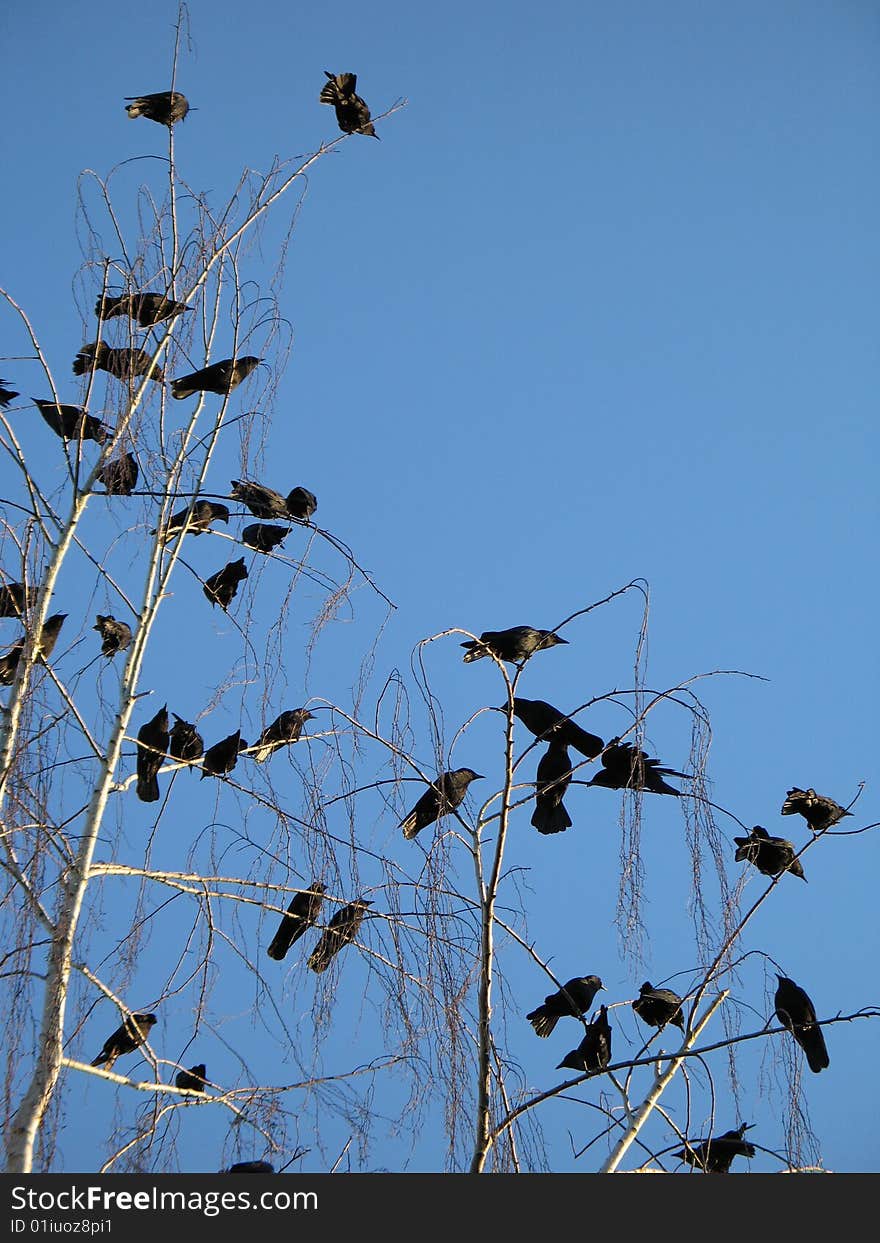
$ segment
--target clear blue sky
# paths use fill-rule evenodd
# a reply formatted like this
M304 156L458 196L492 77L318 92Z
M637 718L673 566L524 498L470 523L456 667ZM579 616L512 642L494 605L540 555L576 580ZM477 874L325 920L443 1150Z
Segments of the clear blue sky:
M549 626L639 576L652 588L647 685L660 689L710 669L748 670L769 680L720 679L699 686L715 728L709 767L716 802L803 845L802 821L778 816L788 786L812 786L846 804L866 780L852 828L880 818L876 790L876 666L878 158L880 13L869 3L552 3L332 6L192 2L192 41L177 76L195 111L176 129L179 172L220 207L244 168L306 153L338 135L332 110L317 104L324 71L353 70L375 116L404 96L408 106L380 125L381 144L356 136L315 168L291 244L280 304L294 334L267 438L265 480L282 491L304 483L319 496L318 521L348 543L398 607L380 638L369 704L393 667L407 676L417 641L449 627ZM3 283L27 309L69 401L81 394L69 363L93 330L94 276L81 273L76 177L167 150L162 128L125 117L123 97L166 88L176 4L162 0L136 11L94 0L87 16L61 3L5 9L4 108ZM581 788L566 799L575 826L560 838L540 839L519 810L508 851L533 940L561 978L597 971L614 1003L694 965L690 861L679 806L646 796L642 823L649 956L643 965L621 957L614 925L619 847L618 796ZM745 935L748 948L767 950L810 994L824 1017L878 1002L876 894L880 841L876 833L820 841L805 858L808 886L788 877ZM192 1023L192 987L163 1002L153 1045L168 1056L205 1060L217 1081L254 1082L225 1044L248 1048L264 1082L293 1081L304 1068L250 1013L269 996L294 1029L310 1022L315 983L299 954L249 988L230 957L211 991L205 1031L182 1055ZM829 1169L878 1170L876 1024L860 1022L829 1029L830 1069L805 1083L810 1119ZM634 595L568 627L569 646L541 654L527 667L521 693L567 708L630 682L640 614ZM190 642L177 659L159 648L144 683L189 720L207 704L213 682L237 668L240 635L185 578L159 633L163 644L185 616ZM307 624L319 597L295 597L273 709L318 696L349 704L361 653L385 614L367 590L356 596L355 624L334 623L306 663ZM349 949L339 972L340 1024L319 1034L304 1070L330 1074L392 1048L380 1034L386 997L368 962ZM157 857L170 869L209 823L217 867L266 872L226 831L243 813L231 797L181 776L156 838ZM512 946L503 948L511 1011L503 1036L530 1089L551 1086L567 1037L538 1042L521 1016L548 992L544 976ZM755 1121L755 1142L781 1150L784 1086L765 1051L744 1052L737 1104L718 1064L719 1129ZM500 704L504 693L489 661L464 667L455 636L429 647L425 660L448 740L481 704ZM111 1120L124 1129L141 1102L93 1081L71 1091L82 1107L59 1137L59 1163L94 1169L93 1145ZM571 1155L595 1130L592 1111L558 1103L542 1116L549 1169L589 1170L596 1162ZM169 915L140 947L124 996L155 999L186 924ZM352 812L357 842L409 868L422 845L402 842L393 812L376 799ZM206 1109L177 1120L180 1169L218 1169L226 1124ZM353 1167L402 1169L409 1143L393 1135L406 1084L377 1080L374 1100L389 1125ZM45 384L12 315L2 312L2 374L27 396ZM661 708L648 722L650 750L676 769L687 763L691 727L683 713ZM499 717L457 743L453 760L501 780ZM773 997L758 959L747 959L734 986L747 1026L770 1016ZM203 727L209 742L232 730L245 708L259 722L262 687L237 685ZM133 222L136 187L161 184L161 163L147 160L122 166L112 182L124 221ZM62 479L57 445L34 410L13 415L26 447ZM70 1052L90 1059L116 1020L106 1002L92 1015ZM129 793L119 854L137 851L153 820ZM407 1169L441 1169L446 1149L437 1125L426 1127ZM296 1169L325 1169L346 1139L337 1123ZM59 591L71 643L107 601L89 597L86 612ZM606 738L627 727L626 713L603 704L583 722ZM431 767L432 739L414 689L411 722L418 759ZM247 276L265 280L274 228L246 259ZM624 1006L612 1012L618 1057L637 1036ZM231 450L209 477L220 494L241 467ZM240 918L241 934L262 945L275 919ZM233 546L184 553L207 574ZM112 946L119 909L108 889L100 934ZM288 1097L307 1143L315 1103ZM272 775L296 788L296 759L280 756ZM733 884L733 821L718 819ZM371 922L364 939L387 951L388 929ZM131 502L119 532L150 515ZM761 1155L752 1170L779 1168Z

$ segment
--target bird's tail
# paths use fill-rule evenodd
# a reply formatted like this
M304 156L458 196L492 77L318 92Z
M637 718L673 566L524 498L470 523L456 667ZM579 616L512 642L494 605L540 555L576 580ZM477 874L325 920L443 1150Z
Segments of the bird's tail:
M195 394L198 390L192 387L188 387L185 379L181 379L172 381L171 386L172 396L176 399L184 399Z
M535 809L531 818L531 824L541 833L546 835L564 831L572 826L572 822L563 803L559 803L555 806L548 806L539 802Z
M815 1027L803 1033L802 1043L809 1067L812 1072L817 1073L831 1065L821 1028Z
M488 650L486 646L475 640L469 640L461 643L462 647L468 649L463 658L464 663L468 663L488 656Z
M405 839L409 840L415 837L420 830L415 812L411 812L401 823L400 826L402 828Z
M160 796L159 786L157 777L155 775L148 778L139 778L137 782L137 795L140 800L146 802L154 802L159 800Z
M553 1031L558 1021L558 1016L550 1015L546 1014L543 1007L539 1007L525 1017L531 1023L537 1036L544 1038L549 1037Z

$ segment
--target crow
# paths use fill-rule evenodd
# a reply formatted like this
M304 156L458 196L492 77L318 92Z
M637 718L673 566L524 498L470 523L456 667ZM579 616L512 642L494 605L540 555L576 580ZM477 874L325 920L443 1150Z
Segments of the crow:
M185 96L178 91L166 91L135 97L124 97L128 101L125 108L129 117L133 119L143 116L157 123L171 127L176 122L185 119L190 106Z
M170 730L168 751L169 757L180 762L192 764L201 759L204 753L204 746L203 739L193 723L188 722L174 713L175 724Z
M535 629L529 626L519 626L500 631L486 631L481 634L479 640L466 640L459 645L467 650L463 658L465 664L492 655L503 661L516 664L523 663L538 651L560 644L567 644L568 640L562 638L551 631Z
M72 365L73 373L78 377L94 370L103 370L123 381L130 381L138 375L144 375L151 380L161 383L165 378L163 369L151 359L145 351L139 348L111 348L102 340L82 346Z
M116 459L106 462L98 471L97 480L105 486L107 495L130 495L137 483L139 474L138 462L132 453L126 453Z
M738 848L735 855L735 861L739 862L746 861L753 864L762 874L776 878L787 871L807 882L800 862L796 857L796 852L793 843L780 837L771 836L763 827L756 825L752 829L748 837L735 837L734 841Z
M670 1022L684 1031L684 1021L681 1009L682 998L671 990L663 988L656 988L647 980L640 987L640 997L632 1002L632 1010L648 1025L661 1029Z
M575 977L566 982L560 990L545 997L544 1003L525 1016L541 1039L549 1037L561 1017L578 1017L589 1010L596 994L604 988L600 978L594 974L586 977Z
M371 122L370 110L364 100L355 93L357 78L354 73L343 73L335 75L325 70L325 76L329 79L322 88L319 97L319 102L333 106L340 130L345 133L360 133L379 139Z
M51 401L31 398L49 427L63 440L80 439L94 441L99 444L104 444L113 434L113 429L94 416L90 416L79 406Z
M94 629L100 633L102 640L101 654L109 658L127 649L132 641L132 632L130 627L127 623L119 621L111 616L97 615Z
M316 973L322 973L328 968L334 956L347 944L354 940L367 909L373 902L358 897L351 903L340 909L331 919L308 959L308 967Z
M95 314L100 320L121 316L128 316L142 327L150 327L180 314L190 309L186 304L155 293L131 293L116 296L106 294L98 298L95 307Z
M781 810L781 815L800 814L805 818L812 832L817 833L825 831L844 817L853 815L829 797L818 795L813 788L805 790L796 787L789 789Z
M0 406L4 409L16 398L21 394L6 388L6 381L0 378Z
M481 775L467 767L441 773L436 781L430 784L410 811L399 824L407 840L413 838L425 827L459 806L464 798L470 783L475 779L483 779Z
M196 501L192 507L188 506L174 514L161 532L162 539L166 543L182 529L197 536L208 530L213 521L222 521L228 524L230 515L228 507L222 504L208 501ZM159 534L159 529L153 529L150 534Z
M318 502L314 493L300 485L290 491L285 500L285 506L288 516L298 521L307 522L316 510Z
M198 392L209 392L223 396L232 392L261 362L260 358L253 356L245 356L238 359L229 358L172 381L172 396L176 399L184 399Z
M35 657L45 661L51 653L67 615L63 614L54 614L45 621L41 629L39 638L35 644ZM25 646L27 636L23 635L0 660L0 684L11 685L14 680L20 659Z
M572 822L562 800L572 779L571 761L565 744L553 739L537 766L536 805L530 822L541 834L552 834L564 831L571 826Z
M175 1086L180 1089L187 1090L204 1094L206 1089L205 1083L206 1077L206 1064L193 1065L188 1071L180 1071L175 1078Z
M728 1174L733 1157L740 1156L751 1158L755 1156L755 1146L744 1139L745 1131L751 1128L751 1124L743 1124L737 1129L726 1132L720 1136L702 1141L694 1148L686 1143L685 1148L673 1154L675 1158L682 1159L694 1167L698 1167L708 1173Z
M156 1015L152 1013L136 1012L129 1015L125 1020L106 1040L100 1053L89 1065L96 1067L100 1066L109 1071L118 1057L134 1051L144 1043L152 1026L157 1022Z
M613 738L606 745L601 755L602 771L585 784L607 788L642 790L659 794L681 795L680 791L668 785L663 779L664 774L685 778L687 775L667 767L661 767L658 759L650 759L645 752L626 743L620 743L618 738Z
M280 517L286 517L288 512L285 499L281 494L270 488L257 482L242 480L232 480L230 498L239 501L247 507L253 516L262 519L270 519Z
M226 611L237 594L239 583L249 576L242 557L236 561L227 563L223 568L204 581L203 592L212 605L219 604Z
M283 960L291 946L295 942L317 921L327 888L321 882L313 881L309 889L298 893L293 897L267 950L268 956L277 961Z
M774 999L775 1014L782 1025L790 1030L795 1040L805 1052L810 1071L816 1073L830 1066L830 1062L822 1029L816 1022L816 1013L812 1002L807 993L791 979L777 974L778 984Z
M142 726L137 735L137 756L136 761L137 783L136 790L139 800L147 802L157 801L160 796L157 774L166 755L169 743L169 718L166 704L152 718Z
M35 585L26 589L24 584L19 582L0 583L0 617L20 617L25 607L31 607L35 604L38 594L38 589Z
M607 1018L607 1008L603 1004L600 1008L599 1018L588 1024L585 1036L577 1048L570 1051L556 1069L567 1068L583 1072L597 1072L607 1066L611 1059L612 1030Z
M274 1174L275 1170L273 1164L263 1161L248 1161L234 1164L219 1173L232 1174Z
M241 533L241 540L247 546L258 552L266 554L271 553L275 547L281 545L290 532L289 528L274 524L266 523L255 523L244 528Z
M239 753L247 748L247 743L241 737L240 729L209 748L204 755L201 780L210 774L224 779L236 766Z
M284 711L267 727L262 732L249 751L256 762L262 763L276 750L284 746L292 744L299 740L306 721L314 718L312 713L304 708Z
M541 739L552 741L556 739L568 746L572 747L587 758L594 759L600 754L605 744L601 738L584 730L572 720L544 701L527 699L516 697L513 702L514 715L525 725L527 729ZM507 712L507 704L500 709Z

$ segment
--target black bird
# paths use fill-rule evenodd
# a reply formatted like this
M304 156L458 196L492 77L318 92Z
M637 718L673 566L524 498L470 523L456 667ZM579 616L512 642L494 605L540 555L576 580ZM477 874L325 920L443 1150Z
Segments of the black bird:
M536 737L550 741L557 739L566 745L572 747L586 757L592 759L600 754L605 744L600 737L582 729L576 722L559 711L547 702L516 697L513 708L514 714ZM507 704L500 709L507 712Z
M94 416L89 416L80 406L32 398L33 403L38 407L45 422L61 439L67 440L76 439L91 440L103 445L113 433L113 429Z
M596 1072L607 1066L611 1059L612 1030L607 1018L607 1009L603 1004L600 1008L599 1018L587 1025L586 1034L577 1048L570 1051L556 1069L567 1068L582 1072Z
M544 1003L525 1016L541 1039L549 1037L561 1017L577 1017L589 1011L595 996L604 987L600 978L594 974L586 977L576 977L571 979L558 991L545 997Z
M285 500L285 506L288 516L298 521L307 522L316 510L318 502L314 493L301 486L297 486L289 492Z
M571 826L572 822L562 800L572 779L571 763L566 744L552 739L549 746L539 762L536 777L536 804L530 823L542 834L552 834L564 831Z
M775 1013L781 1024L790 1030L795 1040L805 1052L810 1071L816 1073L830 1066L830 1061L821 1026L817 1025L815 1008L807 993L791 979L777 974L778 984L774 999Z
M109 658L127 649L132 639L132 632L129 625L116 619L111 616L97 615L94 629L100 633L102 640L101 654Z
M250 750L253 759L261 764L276 750L286 745L290 745L299 740L306 721L314 719L313 714L304 708L284 711L267 727L262 732Z
M616 789L628 788L661 794L680 795L680 791L668 785L663 779L664 774L685 778L686 774L661 766L659 760L649 758L645 752L626 743L620 743L617 738L612 738L601 754L602 771L592 778L588 785Z
M20 395L19 393L6 388L6 381L0 378L0 407L7 408L11 401Z
M246 749L247 743L241 737L240 729L209 748L204 755L201 779L211 775L223 778L229 774L236 766L240 752Z
M223 568L204 581L203 592L212 605L219 604L225 611L237 594L239 583L249 576L242 557L235 561L227 563Z
M103 370L123 381L131 381L135 376L144 375L154 381L161 383L165 378L163 369L141 348L111 348L103 341L85 344L80 350L72 365L73 373L78 377L94 370Z
M269 523L255 523L244 528L241 533L241 540L249 547L258 552L266 554L271 553L275 547L279 546L290 533L291 528Z
M132 453L126 453L116 459L106 462L98 471L97 478L105 487L108 495L130 495L137 483L139 474L138 462Z
M656 988L647 980L640 987L640 997L632 1002L632 1010L648 1025L661 1029L670 1022L684 1031L684 1021L681 1009L682 998L671 990L663 988Z
M100 320L121 316L128 316L142 327L149 327L178 315L190 309L186 304L155 293L130 293L121 295L112 295L106 294L98 298L95 307L95 314Z
M745 1131L752 1128L750 1124L743 1124L737 1129L726 1132L720 1136L702 1141L695 1148L686 1143L685 1148L672 1155L708 1173L728 1174L733 1157L740 1156L751 1158L755 1156L755 1146L744 1139Z
M47 619L43 625L36 646L36 657L45 661L51 654L67 614L54 614ZM0 684L11 685L14 680L19 662L26 642L26 636L22 636L0 660Z
M797 813L803 816L812 832L819 833L831 827L844 817L853 815L829 797L818 795L813 788L805 790L796 787L789 790L781 809L781 815L788 815Z
M317 921L327 888L321 882L313 881L309 889L298 893L293 897L267 950L268 956L278 961L283 960L291 946L295 942Z
M500 631L486 631L481 634L479 640L467 640L460 644L466 651L462 661L468 663L492 655L503 661L510 663L522 663L531 657L534 653L556 645L569 643L552 631L534 629L529 626L518 626Z
M157 801L160 796L157 774L166 755L170 738L167 705L164 705L150 720L141 727L137 735L137 752L136 765L137 779L136 792L141 801L150 802Z
M172 396L176 399L184 399L200 391L214 393L222 396L230 393L259 365L261 359L254 356L245 356L237 360L229 358L172 381Z
M176 122L184 119L189 111L189 102L182 93L174 91L165 91L136 97L125 97L127 114L132 119L143 116L153 121L170 127Z
M763 827L756 825L752 829L748 837L735 837L734 841L738 848L735 855L735 861L746 861L753 864L762 874L773 877L779 876L787 871L807 882L800 862L796 857L796 851L793 843L780 837L771 836Z
M482 779L483 776L468 768L462 768L442 773L425 791L411 810L400 823L405 839L412 839L425 827L459 806L464 798L470 783L475 779Z
M152 1026L157 1022L156 1015L152 1013L137 1012L131 1014L106 1040L100 1053L90 1064L94 1067L102 1066L109 1071L118 1057L134 1051L144 1043Z
M205 1083L206 1077L206 1064L199 1064L192 1067L187 1071L180 1071L175 1078L175 1084L177 1088L205 1094L206 1087Z
M263 1161L248 1161L234 1164L227 1169L219 1171L220 1173L231 1174L274 1174L275 1170L273 1164Z
M324 84L319 96L319 102L334 106L339 129L345 133L361 133L379 139L371 122L370 110L364 100L355 93L358 78L352 73L343 73L335 75L325 70L328 82Z
M257 482L242 480L232 480L230 498L243 503L256 518L269 519L288 516L285 498L278 492Z
M228 507L220 503L205 501L197 501L191 508L188 506L174 514L161 532L163 540L166 543L182 529L194 535L198 535L209 530L211 523L218 520L228 523L230 514ZM158 529L153 529L150 534L159 534Z
M337 911L331 919L308 959L308 965L315 973L322 973L328 968L334 956L347 944L354 940L367 909L373 902L359 898Z
M25 588L24 584L19 582L0 583L0 617L20 617L26 605L30 608L36 601L39 590L36 586Z
M171 759L190 764L194 763L201 759L204 753L204 746L203 739L193 723L188 722L174 713L175 723L170 732L169 739L168 753Z

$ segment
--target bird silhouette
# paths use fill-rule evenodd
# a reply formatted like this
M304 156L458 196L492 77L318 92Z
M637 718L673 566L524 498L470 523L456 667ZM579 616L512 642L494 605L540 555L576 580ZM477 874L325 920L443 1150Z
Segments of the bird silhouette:
M55 614L46 619L34 646L35 659L44 661L51 655L67 614ZM4 656L0 657L0 684L11 685L15 678L19 662L25 646L27 635L23 635Z
M339 128L343 133L361 133L379 139L371 122L370 111L364 100L355 93L357 78L354 73L333 74L325 70L325 76L329 79L322 88L319 97L320 102L334 107Z
M822 1029L817 1023L814 1005L806 992L791 979L778 974L778 985L774 998L775 1014L781 1024L790 1030L795 1040L804 1051L810 1070L816 1074L829 1067L830 1063Z
M313 719L313 714L303 707L283 712L268 726L264 729L256 741L249 749L249 753L256 762L262 763L276 750L284 746L291 745L299 740L306 721Z
M566 982L560 990L546 996L543 1004L525 1016L539 1037L545 1038L550 1035L561 1017L578 1017L589 1010L596 995L604 987L600 978L596 975L589 975L585 977L575 977Z
M602 770L586 784L605 788L642 790L659 794L680 795L681 791L670 786L663 780L663 776L670 775L684 778L688 775L660 765L660 760L649 758L645 752L626 743L621 743L618 738L613 738L606 745L601 755Z
M102 639L101 654L109 658L128 648L132 639L132 632L129 625L108 615L97 615L95 625L93 629L99 632Z
M198 1092L204 1094L206 1089L206 1064L197 1064L185 1071L180 1071L175 1078L175 1086L180 1089Z
M219 604L225 611L237 594L239 583L249 576L242 557L235 561L228 563L204 582L203 593L213 606Z
M209 392L223 396L232 392L261 362L260 358L253 356L245 356L238 359L229 358L187 375L172 380L171 384L173 397L178 400L187 398L198 392Z
M108 319L120 316L130 317L141 327L151 327L163 321L177 316L190 309L186 304L155 293L142 293L137 292L120 295L105 294L98 297L95 307L95 314L100 319Z
M806 881L805 875L792 842L782 838L772 836L761 826L756 825L752 829L748 837L733 837L738 848L735 854L735 861L740 862L746 861L754 865L762 874L774 877L781 876L786 870Z
M97 480L105 486L107 495L130 495L137 483L139 472L138 462L132 453L126 453L121 456L104 464L98 471Z
M331 919L308 959L308 967L316 973L322 973L328 968L334 956L355 938L367 909L373 902L358 897L351 903L340 909Z
M728 1174L733 1158L740 1155L750 1159L755 1156L755 1146L743 1138L747 1129L752 1129L751 1124L743 1124L738 1129L728 1131L720 1136L702 1141L695 1147L686 1143L685 1148L673 1154L674 1157L685 1161L689 1164L708 1173Z
M663 988L656 988L647 980L640 988L640 996L632 1002L632 1010L648 1025L662 1029L666 1024L671 1023L684 1031L684 1021L681 1009L682 998L671 990Z
M211 775L224 778L233 771L237 763L240 752L246 749L247 743L241 737L240 728L209 748L204 755L201 779Z
M94 1067L101 1067L110 1070L118 1057L134 1051L144 1043L157 1019L155 1014L146 1012L136 1012L129 1015L124 1021L106 1040L100 1053L90 1064Z
M190 107L189 102L182 93L174 91L165 91L134 97L127 97L126 111L129 117L133 119L143 116L157 123L171 127L175 122L185 119Z
M244 504L255 517L262 519L270 519L287 516L287 508L285 498L275 490L257 482L244 480L232 480L230 498Z
M111 348L103 340L83 345L72 365L73 374L80 376L95 370L103 370L123 381L131 381L140 374L152 380L160 383L164 381L164 371L142 348Z
M817 833L825 831L844 817L853 815L830 797L818 795L813 788L805 790L795 787L788 790L786 798L781 809L781 815L788 815L797 813L803 816L812 832Z
M32 398L33 403L37 406L46 424L63 440L81 439L103 444L113 435L113 428L105 424L97 417L88 415L80 406Z
M587 1026L586 1033L578 1047L570 1051L558 1065L557 1069L567 1068L582 1072L598 1072L608 1065L611 1059L612 1030L607 1017L607 1008L603 1004L600 1008L599 1017Z
M596 758L601 752L605 744L600 737L582 729L576 722L545 701L516 697L513 702L513 713L536 737L550 741L558 740L568 746L572 747L587 758ZM508 711L507 705L503 705L500 711Z
M168 749L169 757L183 763L193 764L202 758L204 751L203 739L193 723L188 722L174 713L175 724L170 731Z
M500 631L484 631L478 640L466 640L459 645L466 649L463 661L467 663L493 655L507 663L519 664L524 662L537 652L556 645L567 644L568 640L563 639L552 631L535 629L529 626L519 626Z
M271 553L275 547L281 545L290 532L291 528L269 523L257 523L246 526L241 533L241 539L244 544L255 551L265 554Z
M267 950L267 955L278 961L283 960L290 948L317 920L323 903L326 887L321 882L313 881L308 890L302 891L294 895Z
M38 588L34 586L25 587L24 583L20 582L0 583L0 617L21 617L25 607L31 607L35 604L38 594Z
M538 764L536 778L536 804L530 823L542 834L555 834L571 827L572 822L562 800L572 779L571 762L566 744L552 739L550 745Z
M179 511L170 518L168 523L160 532L158 528L152 529L151 534L159 534L166 543L182 529L196 536L208 531L212 522L221 521L228 523L230 515L228 507L220 503L201 500Z
M318 503L314 493L302 486L297 486L289 492L285 500L285 508L289 517L302 522L308 522L312 515L316 511Z
M436 781L431 783L410 811L400 823L405 838L410 839L414 837L425 827L459 806L464 798L470 783L476 779L482 779L481 775L468 768L461 768L440 774Z
M136 790L138 798L145 802L153 802L158 800L160 796L157 774L166 755L169 743L169 718L166 704L152 718L142 726L137 735L137 746L136 767L137 779Z
M18 392L6 388L7 381L0 379L0 408L6 409L12 401L20 395Z

